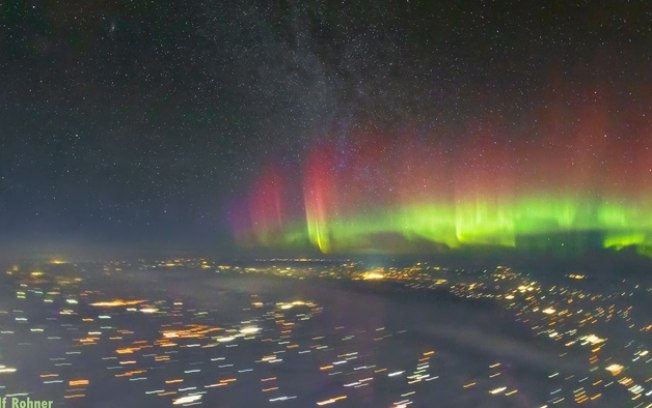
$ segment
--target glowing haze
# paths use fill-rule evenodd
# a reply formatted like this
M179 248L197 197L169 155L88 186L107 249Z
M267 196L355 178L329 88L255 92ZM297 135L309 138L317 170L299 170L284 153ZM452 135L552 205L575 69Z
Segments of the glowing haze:
M235 236L242 246L286 248L310 244L324 253L359 252L424 252L478 245L520 248L526 250L580 251L596 247L620 248L634 244L643 253L652 251L652 134L649 117L630 107L617 109L595 90L577 104L551 103L519 124L498 118L470 119L461 130L413 130L393 131L390 136L378 131L358 131L344 143L325 137L313 145L304 157L299 175L272 167L262 172L245 198L230 212Z

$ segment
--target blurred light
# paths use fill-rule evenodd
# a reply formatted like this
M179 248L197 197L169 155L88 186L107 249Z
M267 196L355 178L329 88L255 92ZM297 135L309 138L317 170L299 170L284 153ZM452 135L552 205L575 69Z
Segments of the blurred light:
M173 401L173 405L180 405L192 403L198 401L204 396L200 394L192 394L194 395L190 395L178 398Z
M619 374L623 371L624 367L624 366L615 363L605 367L605 370L609 372L613 375L615 376Z

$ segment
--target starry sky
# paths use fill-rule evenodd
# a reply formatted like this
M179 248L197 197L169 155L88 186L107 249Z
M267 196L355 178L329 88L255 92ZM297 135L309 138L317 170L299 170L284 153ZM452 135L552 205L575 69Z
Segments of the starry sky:
M396 230L390 214L400 207L416 218L414 206L397 205L379 192L402 186L391 151L407 144L401 163L412 163L425 175L438 169L422 165L438 155L478 162L475 173L494 174L500 156L536 158L538 166L526 166L526 172L546 171L545 162L558 154L526 154L551 144L564 145L578 117L589 136L570 138L589 147L588 154L601 160L620 146L622 155L594 174L636 178L652 155L625 159L647 148L652 112L652 8L643 1L593 2L576 1L522 2L301 2L141 1L5 1L0 8L0 245L27 246L51 242L106 246L206 247L221 251L287 243L314 248L339 231L320 232L331 219L359 220L358 225L373 223L364 195L386 204L377 224ZM362 180L334 198L321 199L320 183L346 184L352 172ZM586 188L590 211L603 211L592 203L607 193L584 179L564 188ZM628 201L642 185L633 182L616 200ZM453 174L458 190L470 182L493 183ZM610 140L597 152L593 132ZM479 144L475 135L487 128L496 129ZM332 180L323 181L315 172L335 173ZM275 210L283 212L283 220L269 221ZM619 216L642 210L638 207L626 207ZM276 194L282 194L283 209L273 202ZM431 191L437 179L424 176ZM504 148L501 154L490 149L491 144ZM595 131L588 124L605 122ZM403 193L420 195L414 188Z

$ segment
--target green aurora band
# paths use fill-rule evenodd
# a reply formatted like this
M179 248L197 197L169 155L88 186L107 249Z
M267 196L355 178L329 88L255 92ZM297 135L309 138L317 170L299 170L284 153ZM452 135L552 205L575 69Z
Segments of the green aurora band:
M371 251L379 245L375 238L388 233L396 234L408 241L427 241L444 245L449 248L461 248L465 246L498 246L518 248L529 250L556 250L562 252L581 252L597 244L602 247L619 249L634 245L642 252L648 252L652 246L652 208L642 209L588 201L563 199L539 199L533 198L519 201L513 205L499 206L479 200L471 203L461 203L457 206L418 205L397 209L379 210L364 216L323 221L308 216L307 229L308 240L323 253L337 252L350 250Z

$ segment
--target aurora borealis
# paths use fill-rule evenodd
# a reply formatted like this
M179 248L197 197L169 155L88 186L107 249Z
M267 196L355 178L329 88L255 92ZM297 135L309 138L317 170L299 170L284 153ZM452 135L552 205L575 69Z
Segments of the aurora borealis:
M82 248L102 253L108 248L127 253L173 249L239 256L394 253L425 254L479 247L479 252L497 254L514 249L575 253L594 248L634 247L652 254L652 202L650 141L652 137L652 9L646 1L608 2L545 2L534 7L528 2L376 2L280 1L262 2L191 1L184 4L135 0L123 4L82 2L73 7L63 2L5 2L0 5L0 23L8 33L0 38L4 90L0 92L0 255L49 247L56 256Z
M618 249L634 244L642 254L652 249L652 136L649 119L630 110L625 113L609 106L608 96L595 93L564 112L553 103L532 121L531 130L538 132L538 136L519 135L512 125L477 120L460 134L442 136L435 130L425 132L412 129L398 131L391 137L378 134L378 130L360 131L343 146L324 138L309 149L301 166L300 176L271 167L256 180L241 208L232 219L235 233L242 246L298 247L307 241L323 253L436 251L441 249L480 246L512 247L519 249L575 253L597 247Z

